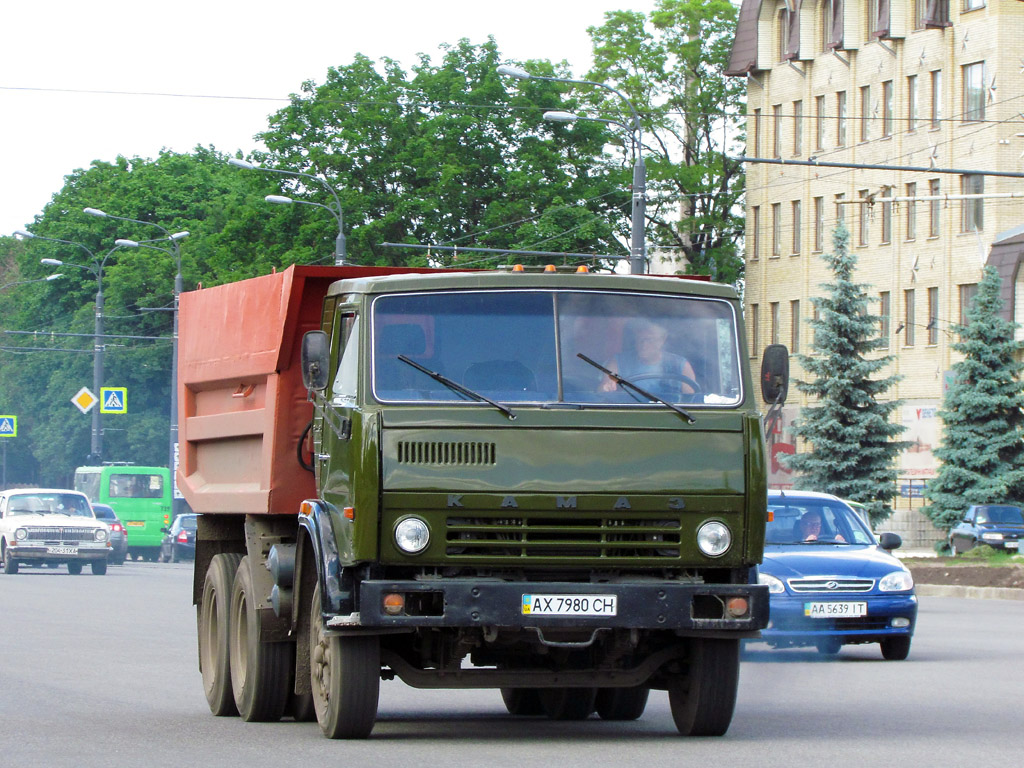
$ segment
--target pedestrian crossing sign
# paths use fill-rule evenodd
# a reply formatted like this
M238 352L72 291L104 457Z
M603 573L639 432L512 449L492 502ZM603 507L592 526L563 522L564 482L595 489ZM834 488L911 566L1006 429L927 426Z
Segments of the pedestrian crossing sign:
M101 390L101 407L100 412L106 414L123 414L127 413L127 388L121 387L103 387Z
M0 437L17 437L17 416L13 415L0 415Z

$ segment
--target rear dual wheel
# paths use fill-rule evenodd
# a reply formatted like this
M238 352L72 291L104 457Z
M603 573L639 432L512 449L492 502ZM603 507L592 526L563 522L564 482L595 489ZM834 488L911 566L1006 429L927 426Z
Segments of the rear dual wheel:
M239 553L224 553L213 556L204 579L202 599L198 607L198 639L200 668L206 697L212 713L217 716L228 716L237 714L232 688L229 666L228 630L229 632L231 595L236 573L242 557Z

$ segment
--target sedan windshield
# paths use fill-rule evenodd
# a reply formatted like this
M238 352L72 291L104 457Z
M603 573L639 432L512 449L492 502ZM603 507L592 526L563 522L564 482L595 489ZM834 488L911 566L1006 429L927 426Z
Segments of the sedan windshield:
M718 299L631 293L519 290L446 292L381 296L373 304L373 389L378 400L419 402L472 401L471 397L400 359L399 354L472 392L500 402L644 405L658 402L639 393L636 387L669 402L733 407L742 401L735 313L728 302ZM598 365L637 386L631 389L604 373Z
M769 520L766 531L766 544L800 544L810 546L821 544L875 544L874 537L858 515L846 505L836 500L796 496L769 497Z
M22 494L12 496L9 502L9 514L14 515L45 514L58 514L93 518L93 513L85 497L78 494L48 493Z
M1018 525L1024 524L1024 515L1019 507L1013 506L1001 506L990 505L977 508L977 523L986 523Z

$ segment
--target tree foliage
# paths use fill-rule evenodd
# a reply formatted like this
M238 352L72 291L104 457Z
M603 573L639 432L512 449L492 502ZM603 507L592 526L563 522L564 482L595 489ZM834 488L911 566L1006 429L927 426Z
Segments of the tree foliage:
M849 248L849 234L842 221L833 233L833 253L822 255L833 273L834 281L824 285L828 295L811 299L819 316L809 322L814 330L812 354L797 357L804 369L813 379L796 383L799 390L811 396L819 405L804 407L794 427L795 434L811 444L810 451L786 457L788 466L799 475L797 487L829 493L866 504L873 523L891 514L890 503L896 492L895 456L907 445L897 439L904 427L890 420L900 402L881 398L898 381L896 376L874 378L891 360L891 356L868 357L883 344L877 334L879 318L868 313L867 286L853 282L857 259Z
M1002 317L1001 279L995 267L987 266L966 317L967 325L954 325L951 330L960 338L950 346L965 357L953 365L954 379L943 399L939 415L944 425L942 441L934 453L941 462L936 477L927 483L924 494L930 503L923 510L938 528L947 531L956 524L970 504L1024 501L1024 390L1020 378L1024 365L1018 358L1024 344L1014 339L1015 325Z
M628 11L609 12L603 25L588 29L593 42L595 66L586 79L614 85L637 106L644 129L644 152L648 165L649 221L651 225L649 250L659 246L678 254L678 263L689 273L709 274L721 282L734 283L741 277L743 265L737 246L743 230L741 199L744 178L742 164L730 159L728 149L741 139L745 85L741 79L725 77L738 9L728 0L661 0L648 20L643 13ZM600 88L586 94L589 103L603 115L618 114L625 123L632 119L619 98Z

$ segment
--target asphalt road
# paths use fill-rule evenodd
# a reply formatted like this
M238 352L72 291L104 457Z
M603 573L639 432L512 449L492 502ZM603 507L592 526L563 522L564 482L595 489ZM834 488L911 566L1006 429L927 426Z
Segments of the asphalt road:
M934 766L1017 764L1022 753L1020 728L1024 683L1024 602L923 597L915 643L906 662L884 662L876 646L846 647L836 661L823 661L812 651L770 651L763 645L750 645L745 652L737 710L729 733L722 739L682 739L675 733L665 693L653 692L645 717L635 723L564 723L508 717L496 691L417 691L395 681L382 683L380 719L369 741L335 743L322 738L315 723L246 724L237 718L214 718L207 710L196 662L195 611L190 602L191 566L130 563L103 576L67 576L65 569L24 569L16 576L0 575L0 762L2 766L259 766L553 766L645 766L818 766L862 768L871 765Z

